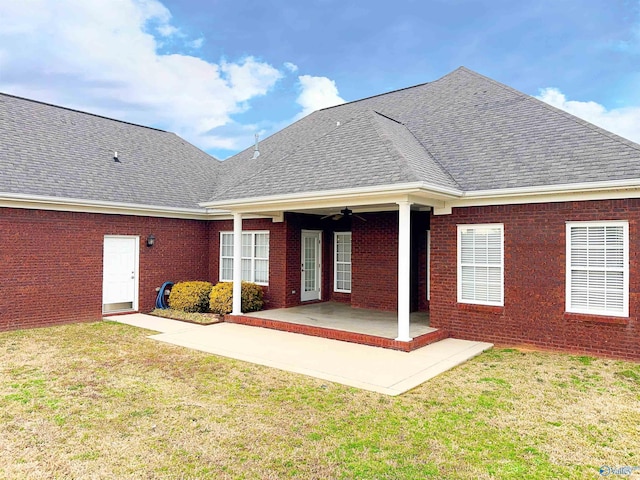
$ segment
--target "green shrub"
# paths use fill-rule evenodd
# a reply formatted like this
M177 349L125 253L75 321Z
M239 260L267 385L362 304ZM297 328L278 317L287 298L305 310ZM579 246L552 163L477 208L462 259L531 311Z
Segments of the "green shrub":
M209 282L203 281L186 281L177 283L172 287L169 299L169 305L172 309L181 310L187 312L208 312L209 304L209 295L213 285Z
M232 312L232 298L233 286L231 282L222 282L215 285L211 290L209 298L210 301L209 308L211 312L223 315Z
M243 312L252 312L261 310L264 305L263 296L263 291L262 287L254 283L248 282L242 282L241 300Z
M214 286L211 290L209 298L209 308L211 312L219 314L227 314L232 312L232 306L233 286L232 282L221 282ZM242 282L242 312L249 312L261 310L264 304L262 287L254 283L248 282Z

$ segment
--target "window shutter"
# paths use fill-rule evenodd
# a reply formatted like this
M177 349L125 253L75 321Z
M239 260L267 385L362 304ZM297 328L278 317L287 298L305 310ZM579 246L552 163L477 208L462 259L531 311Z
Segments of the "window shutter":
M603 222L595 224L579 223L567 223L568 235L567 310L573 312L624 316L628 315L628 224L624 222Z
M458 227L459 266L458 273L458 300L462 302L495 305L502 305L504 288L503 275L503 225L470 225Z

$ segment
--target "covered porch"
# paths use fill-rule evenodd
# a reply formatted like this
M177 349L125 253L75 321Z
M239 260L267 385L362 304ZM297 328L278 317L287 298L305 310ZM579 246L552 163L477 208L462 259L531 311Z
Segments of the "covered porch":
M449 337L446 332L429 326L429 312L414 312L410 314L410 341L400 341L396 339L398 330L397 315L393 312L356 308L340 302L320 302L287 308L275 309L239 315L229 315L224 318L226 322L243 324L339 340L366 345L375 346L397 350L410 351Z
M430 343L433 337L446 338L445 332L421 331L420 314L412 315L412 311L428 311L430 300L430 220L432 216L449 213L446 202L454 194L446 190L440 191L419 183L294 194L205 204L207 208L226 208L233 220L223 233L227 239L224 275L220 276L233 281L233 306L227 321L309 334L408 351ZM277 308L291 308L329 302L345 303L347 309L336 314L335 306L316 307L335 311L314 311L309 315L306 310L287 311L284 318L273 318L281 314L272 310L256 315L243 313L241 303L241 279L251 280L252 256L251 229L263 235L261 255L255 262L269 267L262 270L260 277L268 289L269 301Z

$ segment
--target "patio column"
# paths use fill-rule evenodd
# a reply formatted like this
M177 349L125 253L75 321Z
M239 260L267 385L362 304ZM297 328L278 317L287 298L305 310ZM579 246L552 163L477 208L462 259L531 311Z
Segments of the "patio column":
M411 202L405 201L397 202L399 209L399 225L398 248L398 334L397 341L411 341L410 330L410 263L411 250L410 245L411 237L410 233L411 223Z
M241 292L242 270L242 213L233 212L233 217L234 246L233 255L233 286L232 315L242 315L241 302Z

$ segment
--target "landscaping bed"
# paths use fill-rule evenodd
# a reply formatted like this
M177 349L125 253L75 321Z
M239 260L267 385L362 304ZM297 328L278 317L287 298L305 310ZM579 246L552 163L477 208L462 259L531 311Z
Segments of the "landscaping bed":
M210 325L222 322L224 321L224 316L212 313L199 313L185 312L181 310L171 309L155 309L149 313L150 315L182 321L184 322L202 325Z

